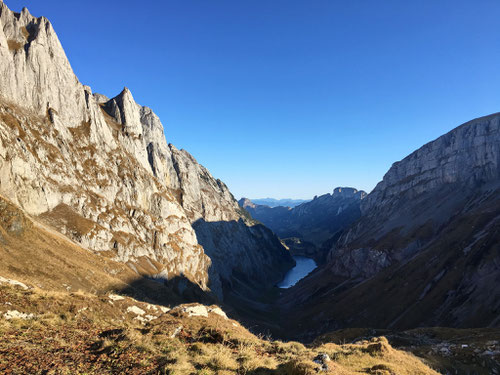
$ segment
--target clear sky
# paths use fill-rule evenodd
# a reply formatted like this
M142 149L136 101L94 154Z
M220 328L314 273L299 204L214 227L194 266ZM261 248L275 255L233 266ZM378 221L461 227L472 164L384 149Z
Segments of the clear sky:
M370 191L393 163L432 139L473 118L500 111L500 2L496 0L359 1L311 0L180 0L150 1L5 0L8 6L17 12L26 5L34 16L44 15L51 20L80 81L96 91L113 97L125 86L129 87L138 103L151 107L160 117L165 127L167 141L187 150L230 188L236 197L308 198L331 191L336 186L351 186Z

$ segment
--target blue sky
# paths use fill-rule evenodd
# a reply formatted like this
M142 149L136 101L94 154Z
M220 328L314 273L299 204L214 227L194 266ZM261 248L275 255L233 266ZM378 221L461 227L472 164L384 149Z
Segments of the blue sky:
M151 107L161 118L166 130L167 141L190 152L218 178L225 181L236 197L308 198L331 191L335 186L352 186L370 191L393 163L432 139L473 118L500 111L500 2L483 0L465 1L419 1L249 0L103 1L7 0L6 4L17 12L25 5L36 16L44 15L51 20L79 79L96 91L113 97L125 86L129 87L138 103Z

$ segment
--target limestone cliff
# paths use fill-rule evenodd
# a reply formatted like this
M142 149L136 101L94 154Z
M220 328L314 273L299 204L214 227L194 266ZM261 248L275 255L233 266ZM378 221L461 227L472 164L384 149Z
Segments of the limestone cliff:
M347 259L353 262L358 253L366 253L358 258L370 258L371 266L359 271L366 275L370 275L396 261L404 260L417 253L426 243L431 242L455 215L461 215L474 208L473 197L488 195L500 186L500 115L495 114L470 121L429 143L393 165L373 191L361 203L362 219L341 237L331 255L332 260L345 263Z
M231 282L234 270L251 270L258 282L269 282L269 272L280 262L282 270L294 262L282 246L276 246L277 239L265 228L253 227L253 222L244 215L226 186L215 178L188 153L167 144L162 123L150 108L138 105L127 88L111 100L100 94L93 94L90 87L82 85L74 74L50 22L46 19L32 17L26 8L20 13L13 13L0 1L0 193L38 220L49 224L68 237L87 248L126 263L139 273L170 279L176 276L183 276L205 289L212 288L218 295L222 295L221 281ZM204 227L201 235L194 230L203 222L236 225L240 228L236 239L235 232ZM205 252L202 245L216 240L211 237L216 235L220 245ZM244 250L229 245L237 241L244 241L247 245ZM250 255L242 258L240 251ZM224 265L216 259L224 258ZM281 277L279 269L274 277Z

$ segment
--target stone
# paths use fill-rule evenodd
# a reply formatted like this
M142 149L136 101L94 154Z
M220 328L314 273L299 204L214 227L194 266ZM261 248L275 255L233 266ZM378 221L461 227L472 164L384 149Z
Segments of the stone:
M16 310L10 310L3 314L3 317L8 320L15 319L23 319L21 320L33 319L36 317L35 314L29 313L23 313Z
M199 316L204 317L208 317L208 310L206 306L197 304L197 305L184 306L180 306L175 309L177 313L185 314L189 317L197 317Z
M207 309L209 313L213 313L218 315L224 318L224 319L228 319L227 315L226 314L220 307L216 306L217 307L210 307Z
M147 313L142 309L136 306L130 306L127 308L127 312L137 315L139 315L141 316Z
M9 284L15 286L17 286L25 290L29 289L29 287L23 283L16 280L8 279L1 276L0 277L0 284L3 283Z
M315 357L313 361L314 362L320 365L319 369L317 369L321 372L328 372L329 370L328 362L330 362L330 357L325 353L321 353Z
M108 297L110 300L115 301L121 301L125 299L123 296L118 295L114 294L110 294Z
M172 338L174 338L182 331L183 327L182 325L181 325L177 327L169 337Z

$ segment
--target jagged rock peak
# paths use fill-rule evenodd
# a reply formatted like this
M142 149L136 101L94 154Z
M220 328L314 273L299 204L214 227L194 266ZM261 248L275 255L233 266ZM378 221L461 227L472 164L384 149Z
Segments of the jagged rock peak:
M250 199L243 197L238 202L239 206L244 207L242 208L252 207L250 208L255 208L256 206Z
M85 115L85 94L82 86L78 81L68 61L64 51L49 21L44 17L34 18L25 7L21 13L13 13L4 3L0 1L0 92L2 97L7 100L19 103L41 115L45 115L49 109L54 110L67 125L74 126L87 119Z
M93 95L98 105L99 104L104 104L110 100L107 96L99 93L94 93Z
M362 199L366 196L366 192L362 190L357 190L356 188L348 187L336 187L333 191L332 195L335 197L337 196L346 197L350 197L357 196L361 199Z
M140 107L135 101L131 92L127 87L123 87L125 88L116 96L107 102L104 108L105 108L106 112L114 118L117 123L124 125L134 125L132 124L139 125L140 123L140 117L139 113Z

